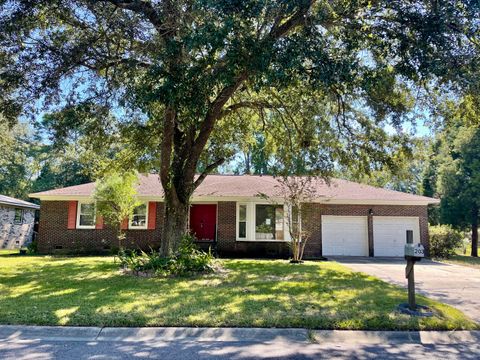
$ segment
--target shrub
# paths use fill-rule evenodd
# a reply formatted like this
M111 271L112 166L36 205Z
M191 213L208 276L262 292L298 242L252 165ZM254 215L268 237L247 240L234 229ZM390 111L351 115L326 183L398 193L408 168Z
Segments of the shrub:
M209 273L214 271L214 257L210 251L205 252L197 248L193 241L193 237L189 235L185 235L181 243L177 252L171 257L164 257L158 252L152 249L148 252L132 250L120 250L117 256L121 266L134 272L151 272L157 275L166 276L170 275L181 276L185 276L200 273Z
M435 226L431 226L429 229L430 239L430 253L432 257L441 258L448 258L455 254L455 250L462 244L462 234L458 231L447 225L439 225Z
M206 273L213 272L214 268L214 257L212 254L210 249L206 252L199 249L197 247L194 243L194 238L190 235L185 235L182 240L177 253L174 258L174 261L169 263L170 273L178 275L188 275L188 274L201 272Z
M129 269L133 271L139 271L144 267L145 259L141 256L134 250L124 249L122 248L118 250L117 258L119 261L122 268Z
M28 244L27 248L27 252L30 254L37 254L38 250L38 242L36 237L35 236L29 244Z

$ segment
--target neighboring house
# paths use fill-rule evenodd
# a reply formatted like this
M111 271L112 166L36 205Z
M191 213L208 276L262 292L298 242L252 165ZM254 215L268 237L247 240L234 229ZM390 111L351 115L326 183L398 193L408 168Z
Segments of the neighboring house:
M0 249L13 249L28 245L32 238L35 218L35 211L41 208L37 205L32 203L6 196L0 194Z
M428 249L427 205L440 202L436 199L383 189L343 180L332 179L330 187L320 180L314 180L316 192L315 200L307 205L307 214L304 218L304 227L311 234L305 249L305 257L312 258L323 256L403 256L406 230L413 230L414 241L422 243ZM289 234L285 217L286 212L280 200L278 206L262 199L258 194L265 194L273 198L278 192L278 181L270 176L209 175L193 194L190 215L190 227L203 244L215 245L219 255L238 256L269 256L284 257L289 255ZM95 209L92 199L95 183L81 185L31 194L30 197L41 199L42 209L39 231L39 249L41 253L106 251L117 246L115 231L105 226L99 217L95 216ZM158 175L140 175L137 191L139 199L144 202L124 224L127 236L126 245L146 249L159 247L164 213L162 188Z

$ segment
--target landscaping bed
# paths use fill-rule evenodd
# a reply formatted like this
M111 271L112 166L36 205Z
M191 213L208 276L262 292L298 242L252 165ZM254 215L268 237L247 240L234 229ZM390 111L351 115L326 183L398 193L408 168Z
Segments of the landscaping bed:
M65 257L0 255L0 324L127 326L220 326L263 327L301 327L323 329L374 329L378 330L459 329L474 329L478 326L453 307L418 296L418 302L431 308L436 316L429 318L417 318L401 314L396 311L398 304L405 302L407 295L405 290L364 274L354 272L335 262L307 262L295 266L283 260L221 260L222 272L186 278L149 278L125 275L111 257Z

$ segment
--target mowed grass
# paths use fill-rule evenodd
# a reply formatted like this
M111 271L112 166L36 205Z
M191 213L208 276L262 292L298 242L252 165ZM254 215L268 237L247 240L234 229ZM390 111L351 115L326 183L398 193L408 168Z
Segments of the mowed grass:
M442 261L448 263L466 266L475 268L480 269L480 258L478 257L473 257L466 255L454 255L450 258L441 260Z
M452 256L448 259L434 259L441 262L442 262L470 267L480 269L480 257L474 257L470 256L471 254L471 245L467 245L466 249L462 248L457 249L456 254Z
M459 311L448 306L419 296L417 301L434 309L436 315L431 318L413 318L396 312L397 305L406 301L407 294L404 290L367 275L353 272L335 262L307 262L301 265L292 265L282 260L222 260L224 270L216 274L191 278L141 278L125 275L120 272L112 257L80 257L14 256L5 254L0 256L0 324L7 324L125 326L208 326L299 327L329 329L472 329L478 327Z

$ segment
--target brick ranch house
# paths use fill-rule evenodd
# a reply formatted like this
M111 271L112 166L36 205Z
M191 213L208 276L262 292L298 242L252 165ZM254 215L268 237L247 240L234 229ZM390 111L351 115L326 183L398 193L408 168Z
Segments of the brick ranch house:
M440 202L436 199L388 190L334 178L329 186L321 180L315 181L316 196L314 202L307 204L307 214L304 218L305 226L310 234L305 251L305 258L325 256L402 256L406 237L406 230L413 230L414 242L421 242L428 249L427 205ZM214 245L221 256L260 256L287 257L289 253L289 234L285 217L286 211L280 201L277 205L263 199L257 194L264 194L273 197L278 193L278 181L270 176L209 175L193 194L190 215L190 227L202 245ZM84 253L108 251L117 246L115 230L104 225L102 219L96 215L92 199L95 183L81 185L31 194L30 196L41 200L41 212L39 228L38 248L41 253L69 252L74 253ZM164 213L162 188L158 175L140 175L137 189L138 197L143 203L123 225L127 235L125 246L147 249L159 247Z

